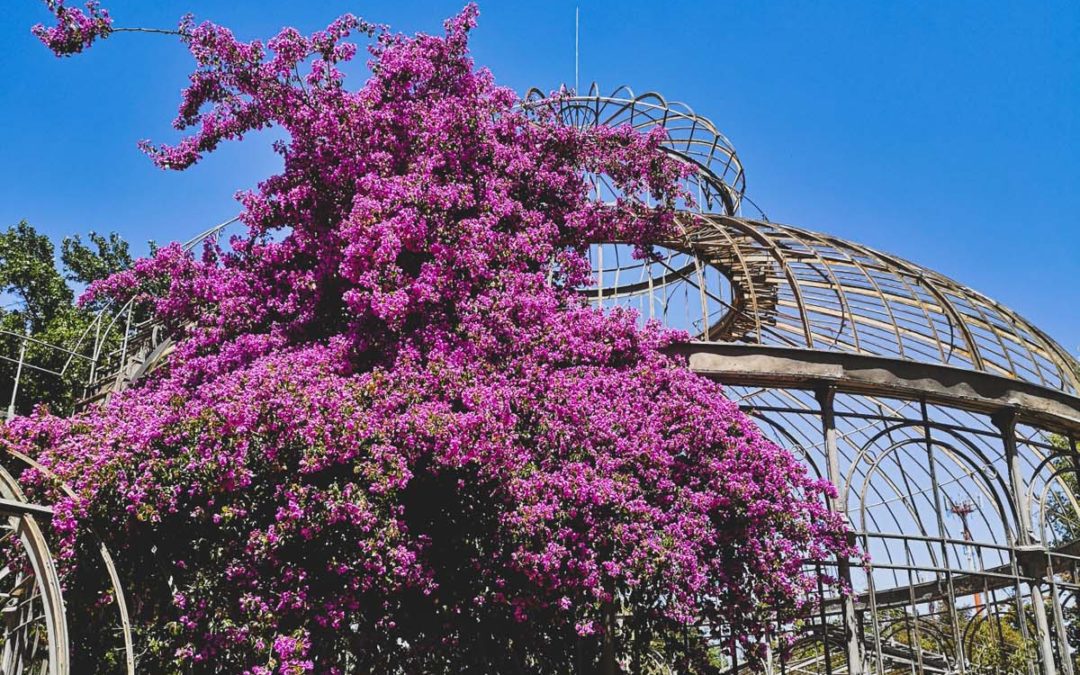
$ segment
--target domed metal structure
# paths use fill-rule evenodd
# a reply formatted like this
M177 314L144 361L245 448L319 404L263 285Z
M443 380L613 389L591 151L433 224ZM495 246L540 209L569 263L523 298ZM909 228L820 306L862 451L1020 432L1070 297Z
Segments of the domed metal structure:
M695 340L678 348L694 370L719 381L777 443L800 453L812 470L838 487L839 497L830 505L845 516L868 560L822 560L812 564L851 585L851 594L823 594L819 613L786 627L794 647L776 651L767 671L774 673L1074 673L1074 636L1080 629L1076 602L1080 540L1080 508L1076 496L1080 426L1080 367L1058 344L1013 311L947 277L897 257L827 235L742 216L746 177L733 147L709 121L655 94L636 96L626 87L604 96L595 86L585 95L550 96L533 89L526 105L551 107L569 124L629 124L642 131L664 126L671 155L696 166L687 190L698 198L680 214L683 235L651 259L637 260L618 242L597 243L592 253L596 284L584 291L597 306L634 306L643 318L688 331ZM720 646L733 673L739 668L740 651ZM610 187L596 179L599 199Z

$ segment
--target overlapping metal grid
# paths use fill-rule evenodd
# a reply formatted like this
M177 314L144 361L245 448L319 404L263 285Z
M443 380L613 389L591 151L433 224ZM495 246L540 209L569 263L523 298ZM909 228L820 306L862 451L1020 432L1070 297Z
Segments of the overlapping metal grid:
M627 125L645 134L661 126L667 134L666 146L672 155L693 165L697 171L689 181L689 188L698 208L704 211L735 213L739 211L746 188L743 168L732 144L708 119L695 114L690 107L680 102L668 101L655 91L636 96L628 86L621 86L612 93L602 95L594 82L587 93L575 95L564 92L552 94L534 88L527 93L524 105L526 109L551 108L561 120L570 125L580 127L602 126L617 127Z
M681 103L670 102L658 93L635 94L627 86L603 95L594 83L586 94L550 94L534 89L526 95L525 109L549 108L568 124L584 127L628 125L645 134L660 126L669 135L665 146L674 157L692 164L697 169L686 185L694 198L682 215L685 238L671 246L687 255L673 266L669 250L657 261L641 263L612 243L595 249L596 301L602 305L608 298L639 309L645 319L657 319L706 340L790 346L884 356L971 369L1034 383L1070 393L1080 392L1080 366L1063 348L1017 313L947 277L900 258L849 241L765 220L739 217L745 201L746 176L733 145L712 122ZM597 199L605 199L608 187L597 177ZM709 280L711 271L721 271L729 283Z
M687 214L683 217L687 246L706 264L721 270L735 289L728 314L698 337L705 339L869 354L966 368L1026 381L1074 394L1080 387L1077 362L1048 336L1006 307L944 276L897 257L830 236L780 224L716 214ZM682 281L694 284L692 276Z
M1075 434L1018 423L1007 406L996 411L892 389L886 380L873 390L845 391L820 382L809 388L779 372L762 374L756 387L742 378L726 390L776 443L799 454L813 473L836 483L841 495L833 507L844 513L867 560L813 563L848 580L854 595L846 599L825 589L820 613L791 628L796 648L768 665L769 673L1017 673L1074 673L1064 617L1080 594L1080 544L1074 539L1080 516L1075 474L1080 473ZM707 342L797 348L808 363L829 352L949 366L959 370L932 372L965 382L965 370L1036 384L1075 396L1080 387L1077 363L1064 349L1013 311L947 277L900 258L827 235L739 215L742 201L700 200L681 213L682 236L645 261L633 258L627 246L603 241L592 248L594 285L582 291L595 305L634 307L644 320L656 320ZM668 123L661 96L619 94L608 102L593 89L587 96L561 101L567 123L586 125L632 120L640 131ZM702 163L696 180L718 194L745 192L745 179L740 166L736 182ZM738 649L730 650L728 672L738 671ZM688 128L716 129L700 119ZM681 124L692 113L680 106ZM723 369L709 374L724 383ZM672 154L685 156L675 140ZM649 116L636 113L639 100Z

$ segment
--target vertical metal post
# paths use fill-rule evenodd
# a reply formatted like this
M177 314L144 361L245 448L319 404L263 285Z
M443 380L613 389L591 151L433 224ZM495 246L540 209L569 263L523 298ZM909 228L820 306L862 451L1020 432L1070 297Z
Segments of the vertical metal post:
M695 269L701 306L702 318L701 339L705 340L709 340L709 319L707 298L705 284L706 282L702 264L699 256L695 252L694 259Z
M1038 646L1041 659L1043 663L1043 674L1048 675L1056 675L1056 667L1050 633L1049 623L1045 606L1045 601L1042 593L1041 584L1037 581L1029 582L1029 588L1032 606L1036 624Z
M1050 584L1052 607L1059 648L1060 660L1063 675L1074 675L1074 670L1067 628L1064 618L1060 592L1054 579L1052 567L1048 565L1047 574ZM1080 480L1080 457L1077 452L1077 443L1071 431L1067 437L1068 448L1067 449L1076 480Z
M7 420L11 419L15 416L17 395L20 385L21 375L25 359L26 350L29 339L29 335L24 335L21 345L19 358L10 401L7 411Z
M912 675L924 673L924 668L922 642L919 626L919 621L920 617L914 591L914 581L911 570L908 570L909 590L909 603L911 610L909 629L909 639L915 650L916 659L912 666ZM904 548L908 548L907 541ZM910 552L908 555L910 561Z
M131 327L131 323L134 304L134 300L128 301L125 321L125 325L117 371L118 373L117 379L119 383L126 375L124 368L127 364L127 352Z
M956 598L953 575L947 541L949 537L944 522L944 507L940 485L937 478L937 471L933 440L931 434L927 402L923 398L920 403L925 449L927 454L928 468L933 494L938 536L941 542L942 564L945 570L947 601L947 611L955 639L955 656L959 673L966 673L966 656L964 650L964 643L957 615Z
M605 602L602 610L604 629L602 640L601 669L602 675L616 675L617 671L615 636L616 621L614 599Z
M1075 675L1068 643L1068 633L1060 600L1060 593L1054 580L1051 567L1048 563L1047 572L1050 585L1051 599L1054 624L1060 657L1060 662L1063 675Z
M819 562L816 566L817 583L820 611L819 609L824 660L826 675L833 675L831 659L831 653L829 645L827 617L824 600L824 587L822 578L821 566Z
M828 479L840 492L842 481L839 463L838 443L834 407L835 390L832 386L817 389L816 394L820 407L827 460ZM863 647L858 634L858 620L855 609L854 599L850 593L844 593L840 598L849 675L861 675L864 671ZM837 556L838 577L851 588L850 560L843 556ZM842 514L846 514L842 491L840 499L829 499L829 506L832 511Z
M90 366L90 372L86 387L85 395L90 396L94 387L96 376L97 367L101 352L101 323L103 315L100 312L95 320L95 334L92 360Z
M1010 485L1015 501L1017 512L1017 532L1018 542L1021 547L1032 547L1035 542L1032 534L1031 517L1031 510L1016 441L1016 411L1010 408L1002 411L992 417L992 421L1001 433L1009 469ZM1050 630L1040 580L1036 579L1027 583L1036 626L1036 640L1043 675L1057 675L1050 634ZM1029 570L1022 566L1024 574L1033 574L1035 570Z

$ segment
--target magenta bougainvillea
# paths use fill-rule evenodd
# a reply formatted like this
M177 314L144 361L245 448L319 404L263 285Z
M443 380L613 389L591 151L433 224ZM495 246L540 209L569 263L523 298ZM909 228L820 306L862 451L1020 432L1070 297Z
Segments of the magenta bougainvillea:
M445 35L405 37L348 15L309 37L287 28L267 42L240 42L224 27L185 18L175 32L196 61L175 125L190 134L172 146L143 146L160 167L183 170L225 141L268 126L283 129L282 170L240 197L247 233L192 257L175 244L88 290L89 297L146 301L177 338L166 364L103 405L62 420L42 410L0 431L3 445L30 454L75 492L67 498L42 473L23 474L31 490L56 504L53 525L73 611L99 618L80 626L82 672L107 668L92 649L103 603L83 573L91 530L104 539L118 558L138 632L141 665L149 672L588 673L606 659L609 667L637 673L657 654L691 672L706 672L718 662L702 623L729 626L750 653L805 611L817 579L804 563L848 554L843 525L823 504L832 487L813 479L792 455L767 440L713 382L695 375L662 348L686 337L639 323L631 312L593 310L575 290L589 280L589 243L616 240L648 248L673 236L683 168L664 153L660 131L645 137L627 128L573 128L540 111L528 111L468 56L467 37L478 13L472 5L445 23ZM60 24L35 31L57 53L73 53L114 30L106 13L92 4L86 13L49 3ZM350 89L339 66L358 52L351 36L369 40L371 78ZM613 204L593 201L583 176L604 174L623 197Z
M112 21L107 10L101 8L100 3L93 0L86 2L85 9L65 6L64 0L45 0L45 4L56 19L56 25L48 27L40 24L33 27L32 31L57 57L66 56L81 52L99 38L107 37L112 31Z

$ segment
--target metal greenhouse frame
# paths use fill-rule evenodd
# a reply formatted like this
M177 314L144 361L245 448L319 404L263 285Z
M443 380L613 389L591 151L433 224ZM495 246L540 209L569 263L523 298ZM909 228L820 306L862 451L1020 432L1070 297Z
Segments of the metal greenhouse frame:
M765 671L776 674L970 674L1077 675L1069 635L1080 630L1080 479L1080 365L1042 331L1006 307L936 272L852 242L768 221L746 198L745 171L732 145L710 121L654 93L637 96L626 87L604 95L594 85L588 93L555 96L533 89L524 100L526 110L552 112L570 125L630 125L643 132L664 127L668 153L693 167L679 219L683 235L649 258L636 257L620 242L597 243L591 252L596 284L582 291L594 305L635 307L643 318L689 332L693 339L674 348L694 370L720 382L775 442L799 454L812 471L838 488L830 507L845 516L866 559L821 560L811 563L849 586L847 594L823 590L814 613L781 628L791 647L773 650ZM1 673L67 673L62 597L38 521L49 518L49 507L27 503L11 473L0 472L0 507L7 519L0 538L18 537L31 564L0 570ZM131 306L103 310L84 341L67 351L91 366L85 406L131 385L170 353L170 336L151 320L139 322ZM711 627L731 672L746 672L745 660L721 627ZM129 671L134 669L124 598L114 583ZM599 176L592 178L600 200L611 197L611 187ZM189 247L220 232L232 220L189 241ZM6 355L24 367L34 367L21 355ZM0 391L17 396L17 382Z

